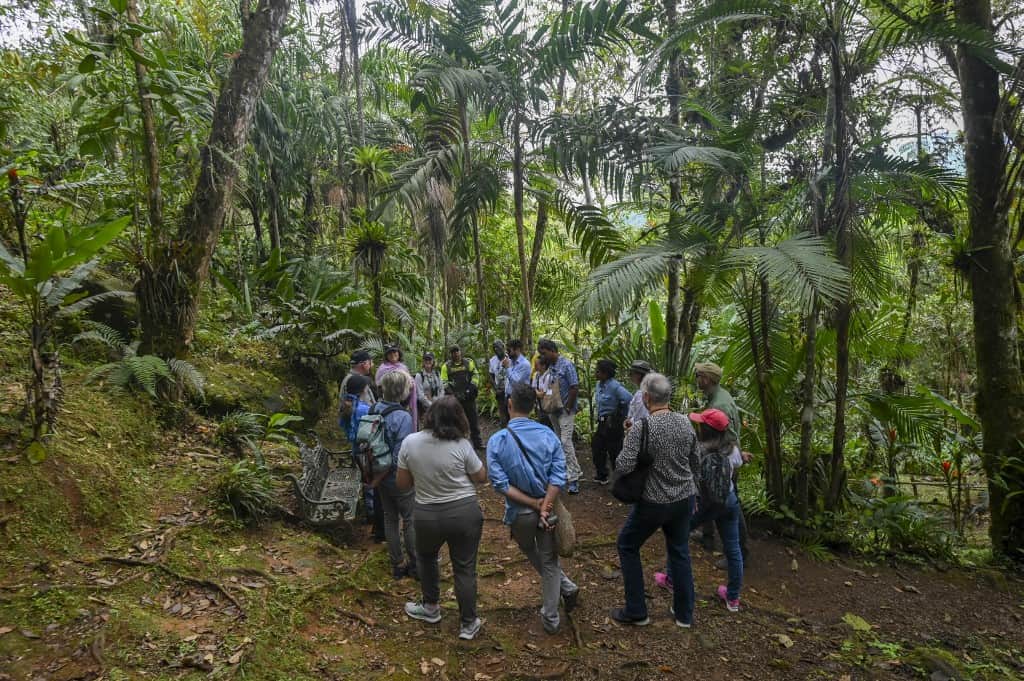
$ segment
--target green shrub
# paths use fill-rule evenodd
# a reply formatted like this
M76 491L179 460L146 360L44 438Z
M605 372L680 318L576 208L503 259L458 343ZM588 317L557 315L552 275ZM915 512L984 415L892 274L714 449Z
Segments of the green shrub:
M249 459L233 463L219 478L214 488L215 499L230 509L235 518L244 522L259 524L270 515L276 504L271 476L265 467Z
M239 455L243 454L246 448L255 451L259 449L259 441L263 439L264 434L263 415L242 410L235 410L226 415L221 421L216 431L215 440L218 445Z

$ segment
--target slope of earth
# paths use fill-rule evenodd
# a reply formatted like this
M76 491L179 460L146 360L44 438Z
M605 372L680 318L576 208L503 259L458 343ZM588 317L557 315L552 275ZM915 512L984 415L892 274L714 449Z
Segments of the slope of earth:
M101 403L121 424L70 421L64 436L81 450L80 461L67 452L56 456L34 478L37 486L48 480L69 496L41 541L28 541L30 524L47 525L46 508L33 506L12 483L27 464L13 456L4 464L3 515L11 517L0 555L0 679L366 679L675 679L1024 679L1024 585L1014 577L996 571L939 571L842 561L819 563L776 539L754 539L740 613L728 614L712 596L724 574L713 567L715 556L693 547L698 603L693 630L675 628L668 612L669 594L654 588L650 576L665 554L659 538L652 538L644 552L653 625L638 629L620 627L608 620L608 609L621 604L622 591L614 540L627 511L603 488L589 486L567 501L576 521L580 547L563 568L584 589L580 607L556 636L544 635L539 622L539 581L501 523L502 499L483 486L479 491L486 518L479 563L482 634L471 643L456 640L457 617L449 565L443 567L444 620L435 627L407 620L401 605L419 595L414 581L391 581L383 546L370 542L366 526L355 526L350 543L341 547L287 518L248 530L211 503L211 483L226 464L211 442L214 424L196 418L164 431L145 430L122 405ZM272 450L269 460L277 476L298 469L294 447ZM291 505L290 492L281 484L281 503Z

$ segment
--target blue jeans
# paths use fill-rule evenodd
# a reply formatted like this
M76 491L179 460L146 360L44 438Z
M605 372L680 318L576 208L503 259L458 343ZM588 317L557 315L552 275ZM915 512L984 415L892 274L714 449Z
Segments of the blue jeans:
M739 540L741 511L737 496L734 489L727 499L725 505L707 509L698 509L693 519L692 526L699 526L708 521L713 521L716 525L723 544L723 552L726 558L728 579L727 590L727 596L730 601L738 599L742 585L743 571L743 558ZM670 567L669 576L673 574Z
M660 528L664 534L669 561L673 574L683 577L674 581L673 608L677 620L691 624L694 605L694 590L688 541L694 496L669 504L656 504L642 501L634 505L618 536L617 544L625 591L625 612L629 617L642 618L647 616L643 569L640 556L640 547Z

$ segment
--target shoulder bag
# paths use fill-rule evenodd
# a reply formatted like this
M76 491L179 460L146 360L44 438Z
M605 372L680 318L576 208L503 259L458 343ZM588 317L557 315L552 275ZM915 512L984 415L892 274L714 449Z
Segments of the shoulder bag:
M562 411L564 407L560 390L560 380L558 374L549 369L549 381L547 389L541 399L541 408L545 413L552 414Z
M558 554L562 557L569 557L573 556L576 539L576 534L571 514L559 495L554 498L551 512L557 516L558 520L554 529ZM511 427L505 429L510 433L520 449L523 458L545 488L548 484L547 479L535 466L529 457L525 447L518 436Z
M653 461L648 452L648 436L649 430L648 419L644 418L641 422L641 437L636 466L632 471L616 478L612 488L612 494L619 501L626 504L634 504L641 501Z

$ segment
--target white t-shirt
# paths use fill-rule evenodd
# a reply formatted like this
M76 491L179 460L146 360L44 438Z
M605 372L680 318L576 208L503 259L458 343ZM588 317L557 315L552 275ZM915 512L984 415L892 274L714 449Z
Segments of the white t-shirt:
M402 443L396 467L410 471L414 480L415 500L421 504L436 504L454 501L476 495L476 489L469 476L479 472L483 465L469 441L465 439L453 440L436 439L430 431L422 431L407 436Z

